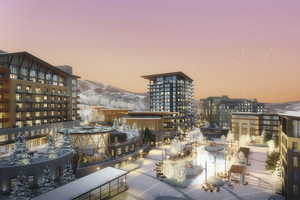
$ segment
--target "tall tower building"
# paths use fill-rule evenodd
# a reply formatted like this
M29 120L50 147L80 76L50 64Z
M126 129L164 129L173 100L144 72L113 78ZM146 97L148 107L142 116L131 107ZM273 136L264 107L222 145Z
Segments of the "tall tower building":
M79 117L77 104L78 100L77 89L77 82L78 76L72 74L72 68L68 66L60 67L56 67L37 57L29 53L25 52L7 53L3 51L0 55L0 154L8 153L12 151L15 139L17 134L25 134L29 148L41 145L47 143L47 137L48 133L55 131L60 128L71 126L78 123Z
M178 124L183 128L190 128L193 124L192 108L193 88L193 80L188 76L182 72L173 72L169 73L157 74L142 76L142 77L149 80L149 86L148 90L150 97L150 110L152 111L179 112L178 119Z

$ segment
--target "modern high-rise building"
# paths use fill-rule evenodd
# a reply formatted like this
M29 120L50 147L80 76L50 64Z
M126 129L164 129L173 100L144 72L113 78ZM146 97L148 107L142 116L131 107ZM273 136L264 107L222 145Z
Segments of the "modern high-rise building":
M188 76L182 72L172 72L170 73L157 74L142 76L142 77L150 81L149 86L149 90L148 90L150 97L150 110L154 111L163 112L161 111L170 112L179 112L178 119L178 125L184 128L190 128L193 124L192 100L193 98L193 80Z
M79 119L77 103L78 102L77 87L77 82L78 76L72 74L72 67L66 66L56 67L37 57L29 53L25 52L7 53L3 51L0 55L0 154L4 154L12 151L15 139L17 134L25 134L29 148L41 145L47 143L47 134L52 131L56 131L59 128L71 126L77 123Z
M200 114L201 118L211 123L212 124L216 124L221 127L228 128L230 128L231 124L230 125L231 119L231 113L236 112L244 112L259 113L264 111L264 105L263 103L259 103L256 99L246 99L234 98L230 98L227 96L218 96L214 97L209 97L205 99L201 99L200 102L202 103L201 107L202 109Z
M282 185L283 193L286 199L291 200L296 200L300 199L300 114L296 112L291 112L280 115L280 135L279 144L282 178Z

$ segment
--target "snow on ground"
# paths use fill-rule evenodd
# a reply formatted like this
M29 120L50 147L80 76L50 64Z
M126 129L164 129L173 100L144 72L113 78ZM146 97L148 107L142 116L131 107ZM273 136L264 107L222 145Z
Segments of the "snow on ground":
M158 200L162 199L169 200L182 200L186 199L191 200L197 200L201 199L210 200L253 200L251 199L260 200L265 200L269 198L274 188L274 183L278 183L279 179L271 175L271 173L265 170L266 148L264 147L255 147L251 146L251 151L250 158L251 166L246 167L249 174L246 178L249 184L245 186L240 184L234 183L234 188L232 189L225 186L221 189L221 192L204 192L201 188L201 184L193 184L184 189L171 186L156 179L154 169L153 171L156 162L161 159L163 149L169 147L167 146L166 146L151 150L147 158L143 159L143 163L140 168L129 173L127 177L129 187L128 191L125 192L112 199L115 200Z

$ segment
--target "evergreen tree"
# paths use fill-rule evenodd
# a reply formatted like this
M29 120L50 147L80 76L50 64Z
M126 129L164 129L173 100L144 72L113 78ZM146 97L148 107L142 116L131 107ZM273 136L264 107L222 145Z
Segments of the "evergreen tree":
M45 193L54 189L55 188L55 184L51 173L49 167L47 167L43 170L43 174L40 188L41 193Z
M28 150L26 144L25 136L20 134L19 133L16 139L14 151L11 157L11 163L14 164L19 164L26 165L30 163L30 158L28 152Z
M48 157L51 158L56 158L57 156L56 148L53 136L52 135L48 135L48 151L47 149L48 153Z
M18 175L16 182L15 188L11 194L11 199L18 200L29 200L31 197L31 192L29 188L28 181L27 177L25 175L21 174L22 175Z
M74 180L75 180L75 176L73 171L71 162L67 163L67 164L63 171L63 183L65 184L70 182Z
M67 128L64 132L63 140L63 144L61 148L61 151L64 152L73 151L71 141L71 137L68 129Z
M267 156L266 164L265 168L268 170L270 170L274 171L276 168L277 167L280 156L280 154L279 153L274 151L275 152L273 152Z

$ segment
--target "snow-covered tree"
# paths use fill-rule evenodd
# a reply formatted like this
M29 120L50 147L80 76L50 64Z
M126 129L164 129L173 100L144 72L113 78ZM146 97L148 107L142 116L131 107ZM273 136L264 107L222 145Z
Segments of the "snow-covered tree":
M11 157L11 163L14 164L19 164L26 165L30 163L30 158L28 152L28 148L27 150L25 135L18 134L16 138L15 146L14 151Z
M52 174L49 168L50 167L46 167L43 171L42 181L41 182L40 187L40 191L41 193L45 193L54 189L55 187L55 185Z
M10 196L11 199L18 200L29 200L31 197L31 192L29 188L28 182L28 178L25 175L21 174L17 176L16 183L15 187Z
M50 133L48 136L48 148L47 153L48 151L48 157L51 158L56 158L57 156L56 148L54 138Z
M114 129L118 129L119 127L119 123L118 119L114 119L113 126Z
M68 152L73 151L72 145L71 142L71 138L70 133L68 129L67 129L64 131L63 142L61 149L62 152Z
M75 180L75 176L72 168L72 164L69 162L65 167L63 171L63 183L65 183L65 184L70 182L74 180Z

